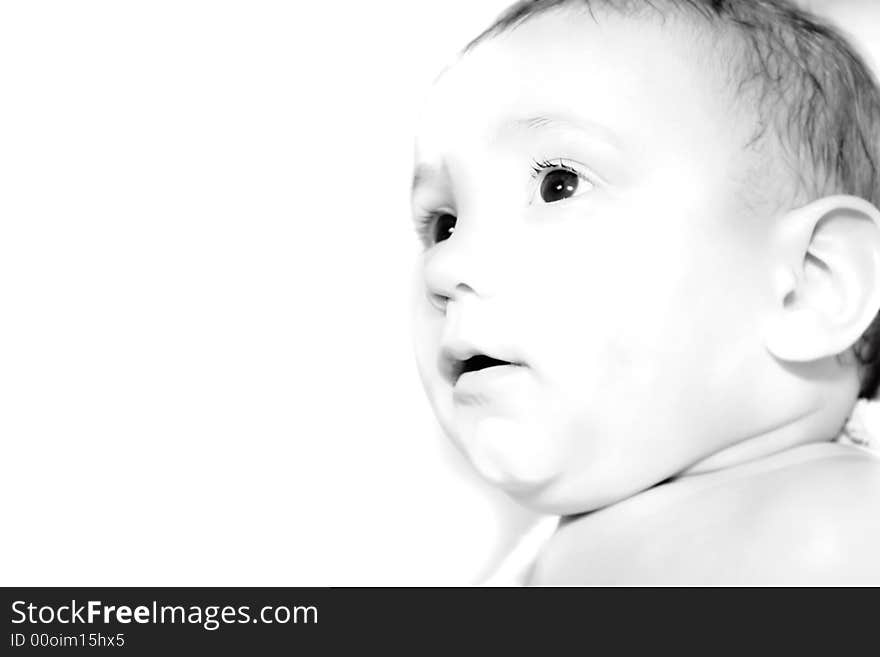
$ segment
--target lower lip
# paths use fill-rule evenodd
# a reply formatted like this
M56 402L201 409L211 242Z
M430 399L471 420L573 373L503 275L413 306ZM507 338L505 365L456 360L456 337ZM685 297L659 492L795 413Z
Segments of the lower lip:
M499 386L525 372L526 367L521 365L499 365L476 371L463 373L456 382L453 389L453 396L460 401L471 401L476 396L484 394L493 388Z

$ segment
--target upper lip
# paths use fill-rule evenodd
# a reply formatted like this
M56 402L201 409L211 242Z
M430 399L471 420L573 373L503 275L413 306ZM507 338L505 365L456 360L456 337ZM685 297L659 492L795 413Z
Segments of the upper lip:
M462 373L465 366L465 361L475 356L486 356L493 359L507 362L513 365L525 365L515 355L504 349L484 348L463 340L454 340L441 345L439 363L441 372L446 380L454 384Z

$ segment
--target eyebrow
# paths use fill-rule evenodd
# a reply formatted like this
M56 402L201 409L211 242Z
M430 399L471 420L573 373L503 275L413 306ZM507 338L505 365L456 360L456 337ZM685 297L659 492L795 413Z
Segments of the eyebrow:
M614 150L622 150L622 144L619 138L609 129L597 123L572 116L557 114L540 114L530 116L509 118L498 123L490 135L489 143L507 141L520 136L529 136L556 131L565 131L581 133L591 142L604 144ZM444 176L444 168L426 163L419 163L415 167L411 191L415 192L419 187Z
M543 132L564 130L582 133L591 139L603 142L615 148L621 148L621 142L612 131L597 123L575 116L554 113L510 118L499 123L496 129L492 134L492 141L498 141L503 140L523 134L539 134Z

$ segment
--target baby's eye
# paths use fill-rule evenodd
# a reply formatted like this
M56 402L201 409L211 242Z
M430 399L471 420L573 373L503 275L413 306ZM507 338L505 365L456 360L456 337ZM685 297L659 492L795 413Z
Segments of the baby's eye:
M445 240L452 236L457 220L455 216L448 213L443 213L436 216L434 220L431 234L434 244Z
M538 191L542 200L546 203L551 203L566 199L574 196L579 192L587 191L595 186L589 178L574 167L562 162L533 161L532 166L533 172L533 178L539 180Z
M454 233L457 217L448 212L441 212L431 212L419 218L417 222L417 231L420 238L426 248L443 241L447 240Z

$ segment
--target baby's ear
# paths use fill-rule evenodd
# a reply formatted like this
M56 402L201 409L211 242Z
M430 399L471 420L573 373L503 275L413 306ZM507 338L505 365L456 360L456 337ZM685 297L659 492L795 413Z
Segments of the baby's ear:
M870 203L854 196L829 196L791 211L779 220L774 229L774 273L776 302L765 332L765 345L774 356L785 361L805 362L839 354L851 347L870 325L880 309L880 211Z

